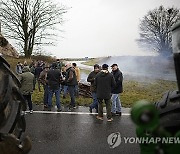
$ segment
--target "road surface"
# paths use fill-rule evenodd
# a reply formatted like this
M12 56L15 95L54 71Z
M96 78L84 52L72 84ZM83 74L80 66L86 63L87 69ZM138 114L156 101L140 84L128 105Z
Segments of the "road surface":
M80 107L72 112L67 112L67 108L63 108L63 112L59 113L55 112L55 108L53 112L45 112L40 109L43 107L35 107L35 111L31 116L28 112L26 116L27 126L26 134L28 134L32 140L33 147L30 154L87 154L116 154L120 153L129 154L139 154L139 144L125 144L123 140L121 144L114 148L110 148L110 144L108 144L107 139L110 134L117 132L121 134L121 138L126 137L135 137L135 127L130 118L129 113L129 109L122 109L123 114L122 117L115 117L113 122L107 122L106 116L104 114L104 121L100 121L96 119L95 113L91 114L88 113L88 108Z

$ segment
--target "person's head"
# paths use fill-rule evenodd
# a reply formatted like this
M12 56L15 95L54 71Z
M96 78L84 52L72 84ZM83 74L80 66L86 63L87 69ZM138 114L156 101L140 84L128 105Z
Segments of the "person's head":
M66 72L66 67L64 66L62 66L62 72Z
M102 70L108 70L108 66L109 67L107 64L103 64L102 66Z
M24 64L24 66L27 66L27 61L25 59Z
M22 72L25 73L26 72L30 72L30 70L28 66L24 66Z
M71 63L67 63L66 66L66 70L71 67L72 67Z
M57 68L57 65L54 61L52 64L52 68L55 69Z
M95 72L99 72L100 70L100 66L97 64L94 65L94 70Z
M116 64L114 64L112 66L111 65L112 71L116 71L118 69L118 65Z
M60 60L59 59L55 60L58 62L56 63L60 63Z
M47 73L48 72L50 67L49 66L47 63L44 67L44 69Z
M77 67L77 64L76 63L72 63L72 64L73 67Z

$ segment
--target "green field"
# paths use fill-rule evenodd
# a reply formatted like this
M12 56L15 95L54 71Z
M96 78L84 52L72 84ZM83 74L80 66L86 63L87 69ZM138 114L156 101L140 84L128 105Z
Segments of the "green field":
M82 63L82 64L90 66L95 66L93 65L98 64L100 59L98 58L93 58L95 59L91 59L87 61Z
M120 97L121 97L122 106L125 107L132 107L132 105L136 102L140 100L146 100L153 103L161 99L161 98L166 91L171 90L177 89L176 82L166 81L158 80L152 83L139 83L135 81L124 81L123 85L124 87L124 91L121 95ZM32 96L33 103L40 104L42 104L43 100L43 91L41 92L40 93L37 89L37 87ZM84 106L88 106L92 103L92 99L90 98L78 97L80 98L76 98L76 103L79 105ZM70 103L70 98L69 96L65 99L62 98L62 96L61 96L61 100L62 104L66 105ZM53 104L55 104L55 98L53 98Z

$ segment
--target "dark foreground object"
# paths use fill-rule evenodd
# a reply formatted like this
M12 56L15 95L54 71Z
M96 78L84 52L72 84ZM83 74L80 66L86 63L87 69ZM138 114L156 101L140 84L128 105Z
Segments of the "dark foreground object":
M123 140L121 144L117 147L113 149L110 148L107 141L108 136L112 133L120 132L122 137L135 137L135 129L134 125L131 121L130 116L115 117L113 122L108 123L104 115L104 121L98 121L95 117L95 115L81 115L59 114L49 114L33 113L32 115L28 114L26 115L27 125L28 125L27 132L30 136L32 140L32 149L30 154L69 154L73 153L74 154L107 154L111 153L112 154L122 153L127 154L138 154L140 153L138 144L125 144Z

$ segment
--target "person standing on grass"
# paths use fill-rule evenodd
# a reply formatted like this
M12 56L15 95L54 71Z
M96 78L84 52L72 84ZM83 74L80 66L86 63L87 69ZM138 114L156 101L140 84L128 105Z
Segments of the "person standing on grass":
M48 84L46 78L47 78L47 74L49 70L49 65L45 65L43 70L40 74L40 75L39 79L41 84L43 85L44 91L44 96L43 100L44 104L44 108L47 108L48 106Z
M79 89L80 75L80 69L78 68L76 63L72 63L73 68L74 68L77 80L78 83L75 87L75 94L78 98L79 94Z
M63 66L62 69L62 73L63 81L61 85L62 85L63 97L63 99L65 99L67 95L68 91L68 87L66 83L65 84L66 72L66 67Z
M54 63L53 62L52 67L48 72L47 74L48 88L49 92L48 99L48 110L51 111L52 105L52 99L54 93L56 98L57 111L60 112L62 111L61 107L60 98L60 84L62 80L61 72L57 69L57 65L58 64Z
M75 71L71 64L72 63L68 63L66 66L66 75L65 82L68 87L69 95L70 93L71 100L69 108L71 111L71 109L75 109L75 88L78 84Z
M40 74L43 70L40 62L38 62L37 67L35 69L35 77L38 83L38 87L40 93L41 91L39 78Z
M121 116L121 108L120 93L124 92L123 91L123 84L122 86L123 79L123 75L121 71L119 69L117 64L113 64L111 67L112 69L112 73L114 77L116 82L116 86L112 88L112 96L111 98L112 102L112 106L111 113L112 111L112 116L118 115Z
M33 88L33 90L35 90L36 80L35 74L35 70L36 66L35 67L36 64L34 62L30 64L29 69L30 67L30 72L34 75Z
M108 67L110 67L106 64L103 64L102 67L102 69L100 73L98 73L95 79L95 84L97 96L98 102L98 114L97 119L102 120L103 120L103 99L106 105L107 116L108 122L110 122L114 119L112 119L111 110L111 95L112 87L114 87L116 83L115 84L115 80L112 74L108 71Z
M92 113L92 109L94 109L95 107L97 114L98 112L98 102L96 93L95 84L95 80L96 76L100 71L100 66L97 64L95 64L94 67L94 71L91 72L88 76L87 81L91 83L91 87L90 87L92 95L93 101L93 103L89 106L89 110L91 114Z
M30 109L30 114L34 113L33 112L32 101L31 97L33 92L33 84L34 76L30 71L29 67L27 66L25 66L22 71L22 74L19 75L20 83L21 81L21 86L20 90L24 98L28 103L29 111Z

